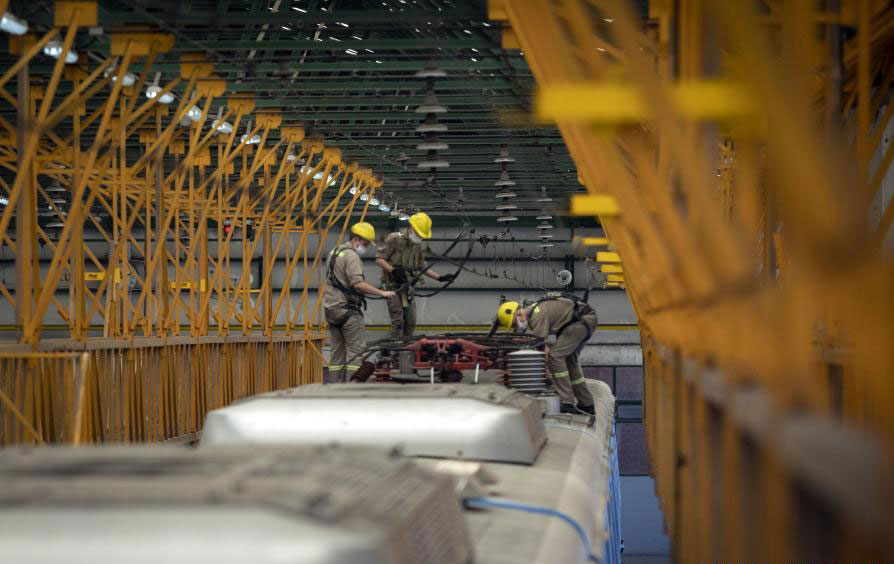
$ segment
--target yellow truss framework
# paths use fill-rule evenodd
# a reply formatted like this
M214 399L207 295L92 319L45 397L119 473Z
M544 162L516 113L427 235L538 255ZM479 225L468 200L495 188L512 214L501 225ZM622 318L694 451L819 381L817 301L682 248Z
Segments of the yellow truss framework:
M874 219L869 210L894 159L894 144L882 147L883 132L894 114L890 93L894 11L886 3L863 0L836 2L723 0L651 0L647 26L634 19L624 0L489 0L490 18L504 21L504 47L522 49L539 86L538 115L557 124L589 194L572 199L572 211L598 215L616 253L598 252L597 261L620 265L610 285L625 286L638 316L644 351L646 387L645 418L649 449L676 562L890 559L894 553L890 492L894 490L894 266L890 241L894 201L887 201ZM814 517L817 506L832 511L839 523L819 523ZM813 466L838 483L818 490ZM850 466L822 457L821 452L847 452ZM856 25L856 36L845 42L840 25ZM809 539L822 539L829 550L819 553ZM805 436L805 417L821 436ZM852 429L858 429L862 448L855 448ZM602 215L611 201L617 213ZM861 488L837 487L858 481Z
M16 256L16 288L0 285L0 295L15 309L20 343L0 345L0 443L162 440L199 431L205 411L245 395L322 379L322 335L313 329L323 323L321 291L312 300L307 285L323 259L324 241L331 232L341 240L355 211L364 218L369 203L360 199L382 186L374 172L343 159L341 151L305 134L302 128L285 124L275 111L254 115L251 99L229 99L220 120L234 123L229 135L205 127L212 102L225 91L202 56L184 56L180 77L166 85L154 99L144 98L137 87L123 87L123 75L134 62L142 63L139 84L145 84L157 54L171 48L170 36L150 33L116 34L111 48L118 57L95 65L63 63L80 25L95 25L95 2L57 2L56 27L41 37L13 38L20 59L0 76L0 97L18 110L18 124L0 120L0 165L16 174L12 184L0 180L0 193L9 200L0 213L0 243ZM33 85L28 65L49 40L62 38L64 51L42 83ZM42 327L52 309L68 325L69 339L41 340ZM71 209L62 209L48 190L44 177L70 193ZM109 252L105 258L84 242L85 229L98 233ZM277 257L286 257L281 289L274 291L273 266ZM177 104L162 106L157 100L177 86L183 87ZM259 280L253 285L252 257L263 248ZM36 218L49 209L55 232L47 233ZM247 138L260 137L258 144L247 144L235 133L252 121ZM179 124L194 106L201 110L201 120ZM47 267L38 266L41 245L52 253ZM70 95L56 96L62 80L73 82ZM101 222L89 210L99 205L112 222ZM128 143L144 148L138 158L127 154ZM96 322L102 322L102 337L87 335ZM68 282L67 304L58 294L62 281ZM62 123L72 132L63 138L55 132ZM305 273L294 294L291 285L301 271ZM271 132L280 128L279 141L267 142ZM88 351L62 357L55 351ZM5 88L15 78L16 94ZM241 246L233 239L242 230ZM189 335L180 335L185 321Z

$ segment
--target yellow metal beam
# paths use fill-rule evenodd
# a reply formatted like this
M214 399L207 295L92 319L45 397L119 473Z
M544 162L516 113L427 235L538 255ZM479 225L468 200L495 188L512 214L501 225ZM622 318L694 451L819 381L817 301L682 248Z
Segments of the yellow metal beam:
M640 122L649 119L653 112L642 93L641 87L634 84L606 82L585 82L544 87L537 99L537 114L540 119L558 122L582 122L613 124ZM742 86L732 82L717 80L701 80L676 83L667 87L667 95L671 105L681 118L700 120L753 118L757 113L755 102Z
M617 264L605 264L600 266L600 272L607 273L623 273L623 267Z
M620 255L616 252L609 252L598 252L596 257L598 262L603 263L621 263Z
M608 217L617 215L621 212L615 197L610 195L577 194L572 196L571 201L571 214L575 216L591 216L595 215Z

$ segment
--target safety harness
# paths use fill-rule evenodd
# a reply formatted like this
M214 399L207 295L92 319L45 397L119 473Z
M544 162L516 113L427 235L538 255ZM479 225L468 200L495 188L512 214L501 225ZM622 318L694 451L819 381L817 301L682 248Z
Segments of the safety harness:
M571 324L583 321L583 317L590 314L596 315L595 310L585 301L573 294L566 292L555 291L549 292L532 304L532 308L536 309L539 304L548 301L552 301L564 298L572 301L574 305L572 313L571 319L562 325L555 334L557 339ZM587 329L587 336L585 340L589 340L592 335L593 330L587 323L583 323Z
M347 301L346 308L354 312L360 313L367 308L367 303L364 295L352 287L345 286L338 278L335 274L335 265L337 258L347 251L353 252L359 254L352 246L342 246L334 248L328 257L327 274L327 280L332 286L343 293ZM341 320L339 320L337 326L342 325L348 316L346 316Z

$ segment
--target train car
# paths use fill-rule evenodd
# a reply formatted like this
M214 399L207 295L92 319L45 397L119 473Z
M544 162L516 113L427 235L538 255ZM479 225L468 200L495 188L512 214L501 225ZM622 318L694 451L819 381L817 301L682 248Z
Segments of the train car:
M473 542L474 562L492 564L527 562L549 564L588 562L620 563L620 503L613 427L614 397L602 382L589 382L596 402L596 416L549 414L547 401L500 385L437 384L431 385L363 384L310 385L253 397L209 413L199 450L290 444L304 447L336 444L341 446L373 448L406 456L427 469L453 474L460 484L465 516Z

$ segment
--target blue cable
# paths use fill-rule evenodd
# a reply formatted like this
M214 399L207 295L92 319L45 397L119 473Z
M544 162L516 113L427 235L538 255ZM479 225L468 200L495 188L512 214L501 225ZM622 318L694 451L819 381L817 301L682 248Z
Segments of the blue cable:
M464 502L467 507L508 509L531 513L557 517L572 527L582 543L588 561L599 563L600 561L592 552L592 545L585 530L580 523L568 514L555 509L527 504L513 501L506 501L488 497L465 498Z

